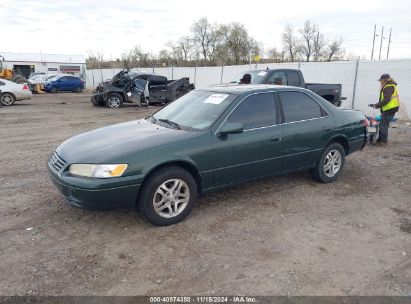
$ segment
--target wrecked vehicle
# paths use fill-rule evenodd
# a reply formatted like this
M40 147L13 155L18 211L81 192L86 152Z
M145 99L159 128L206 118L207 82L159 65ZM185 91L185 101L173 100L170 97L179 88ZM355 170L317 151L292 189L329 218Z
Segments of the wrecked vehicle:
M110 80L100 83L91 96L91 102L96 106L105 106L111 108L117 108L122 107L123 103L134 103L139 105L158 104L164 104L172 101L184 95L194 89L194 84L190 84L189 79L187 77L176 80L169 80L163 76L147 73L131 70L123 70L117 74Z

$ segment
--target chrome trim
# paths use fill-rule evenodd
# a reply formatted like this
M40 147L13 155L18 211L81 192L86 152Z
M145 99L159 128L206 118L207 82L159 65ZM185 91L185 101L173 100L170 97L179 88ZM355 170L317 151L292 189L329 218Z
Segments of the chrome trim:
M308 119L301 120L297 121L287 122L282 123L282 125L288 124L292 124L295 123L308 121L320 119L327 118L329 118L329 116L323 116L325 117L320 117Z
M271 128L272 127L279 126L279 124L277 124L273 125L267 126L252 128L244 130L244 132L256 130L261 129Z

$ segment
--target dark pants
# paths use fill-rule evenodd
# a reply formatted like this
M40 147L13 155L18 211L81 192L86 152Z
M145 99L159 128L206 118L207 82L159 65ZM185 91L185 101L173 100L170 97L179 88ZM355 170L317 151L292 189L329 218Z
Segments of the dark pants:
M389 113L391 114L386 113L382 113L381 116L381 120L379 124L379 137L378 141L381 142L387 142L388 140L388 132L390 121L394 118L395 114L396 113Z

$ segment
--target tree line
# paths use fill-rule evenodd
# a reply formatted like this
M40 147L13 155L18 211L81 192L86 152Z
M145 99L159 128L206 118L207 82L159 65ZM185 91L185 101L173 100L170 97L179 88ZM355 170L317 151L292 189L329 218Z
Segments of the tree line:
M190 32L177 40L168 42L165 47L156 54L146 52L138 45L122 53L120 57L114 60L104 60L103 53L90 51L86 62L88 68L126 68L174 66L201 66L234 65L250 63L307 61L327 61L348 59L343 48L343 40L339 38L331 39L321 32L318 25L308 20L304 22L303 27L294 27L290 24L285 25L282 35L282 47L269 49L265 52L262 44L256 41L248 32L243 24L235 22L227 24L210 23L208 19L204 17L195 22L190 28Z

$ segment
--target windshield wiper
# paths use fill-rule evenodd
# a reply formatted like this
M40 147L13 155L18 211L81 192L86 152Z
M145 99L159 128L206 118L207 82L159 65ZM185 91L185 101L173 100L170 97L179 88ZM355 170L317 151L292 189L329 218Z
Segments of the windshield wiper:
M168 119L164 119L160 118L156 120L166 123L171 126L173 126L177 129L181 129L180 125L179 124Z

